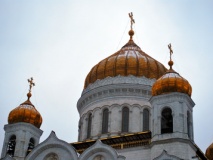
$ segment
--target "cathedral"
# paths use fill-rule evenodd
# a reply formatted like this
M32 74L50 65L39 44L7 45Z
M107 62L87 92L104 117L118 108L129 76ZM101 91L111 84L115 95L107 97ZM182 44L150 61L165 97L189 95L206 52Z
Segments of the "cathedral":
M207 149L205 155L194 142L193 121L193 109L195 105L191 97L192 92L192 88L189 82L173 69L173 65L172 56L173 52L171 44L167 45L171 56L168 63L168 68L141 50L139 46L133 40L134 34L133 27L134 21L132 13L129 14L131 24L129 34L129 41L119 50L113 54L97 63L90 71L86 77L84 87L80 98L77 103L77 107L80 117L78 127L78 140L74 143L70 143L57 138L56 134L53 130L48 138L40 143L40 138L43 132L40 128L42 124L42 116L33 104L30 99L32 95L31 90L34 85L33 78L29 79L29 91L27 94L27 100L11 111L8 115L8 123L4 127L5 135L1 155L1 160L201 160L213 160L213 144Z

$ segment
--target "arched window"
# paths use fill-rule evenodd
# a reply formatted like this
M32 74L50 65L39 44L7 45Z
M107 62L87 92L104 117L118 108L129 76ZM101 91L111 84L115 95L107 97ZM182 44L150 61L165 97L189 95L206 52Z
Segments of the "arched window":
M148 131L149 129L149 110L148 109L144 109L143 112L143 131Z
M170 108L166 108L164 109L163 109L161 117L161 131L162 135L164 133L172 133L173 131L173 123L172 110Z
M90 138L91 134L91 130L92 120L92 114L90 112L88 118L88 123L87 134L87 138Z
M122 109L122 127L121 131L124 132L128 132L129 128L129 108L125 107Z
M33 138L30 138L30 140L28 146L27 155L33 150L35 146L35 142Z
M108 123L109 115L109 111L107 108L103 110L102 124L102 133L107 133L108 131Z
M14 135L10 137L7 148L7 154L8 154L13 157L15 152L16 140L16 136Z
M187 112L187 129L188 137L191 138L191 132L190 119L190 114L188 110Z

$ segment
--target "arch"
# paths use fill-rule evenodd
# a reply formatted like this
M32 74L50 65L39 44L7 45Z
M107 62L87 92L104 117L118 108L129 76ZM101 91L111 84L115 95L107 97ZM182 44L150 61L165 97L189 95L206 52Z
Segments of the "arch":
M7 154L11 156L12 157L14 157L15 150L16 144L16 136L14 135L12 135L9 140L7 148Z
M106 108L103 110L103 114L102 117L103 115L102 120L102 134L109 132L108 131L109 116L109 110L110 109Z
M182 160L178 157L173 155L168 154L166 150L163 150L161 154L157 157L152 160Z
M129 130L129 108L127 107L123 107L122 112L122 124L121 128L122 126L121 131L124 132L128 132Z
M66 142L57 138L54 131L52 131L48 138L44 141L36 146L26 157L25 160L47 160L44 158L54 158L58 157L58 159L57 160L69 159L74 160L78 160L77 152L75 150L73 146ZM50 155L55 155L55 152L57 156L52 156Z
M105 144L104 144L99 140L97 140L95 144L94 144L90 147L88 148L80 155L79 160L125 160L125 157L120 155L119 156L117 152L116 151L116 150L109 146Z
M149 116L150 113L148 109L146 107L143 111L143 131L147 131L151 129L149 129L150 119L150 114Z
M27 155L34 149L35 145L35 140L32 138L30 138L27 151L26 155Z
M169 108L167 107L163 109L161 113L161 134L168 133L172 133L173 131L173 123L172 110Z
M90 138L91 134L92 118L92 113L89 113L88 118L87 132L87 138Z
M142 106L138 104L134 104L129 107L134 108L138 108L140 111L142 108Z

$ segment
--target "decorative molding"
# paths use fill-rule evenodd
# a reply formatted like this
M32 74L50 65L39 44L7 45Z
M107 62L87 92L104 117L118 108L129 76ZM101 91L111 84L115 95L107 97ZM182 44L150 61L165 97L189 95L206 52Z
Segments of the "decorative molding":
M88 86L87 88L83 90L82 95L93 89L103 86L107 85L118 84L138 84L152 86L153 84L156 80L157 79L149 79L143 76L141 77L136 77L132 75L126 76L121 76L119 75L115 77L108 77L101 80L97 80L93 83L89 85Z
M64 141L57 138L54 131L52 131L48 138L44 141L38 145L30 152L26 158L26 160L33 160L37 158L40 155L46 150L49 150L49 153L55 153L52 150L56 150L57 150L59 154L59 149L65 150L68 155L69 153L70 158L74 160L77 160L78 158L77 154L74 148L68 143ZM49 149L53 149L51 150ZM60 160L60 157L59 158Z
M78 101L77 106L79 112L81 113L81 112L84 107L94 103L102 101L104 99L117 99L118 97L121 98L128 98L130 97L143 99L146 101L148 101L151 97L151 83L148 84L150 85L139 84L141 85L135 84L125 84L119 83L121 84L110 84L106 86L103 86L96 88L93 89L84 93ZM151 80L146 80L149 81Z
M126 106L127 107L130 109L130 108L137 107L141 110L140 113L143 113L144 107L145 106L147 106L146 107L149 111L151 110L147 108L151 106L146 105L143 105L143 106L139 104L137 104L137 106L134 104L132 105L124 103L125 104L116 105L116 107L120 109L119 110L118 112L122 112L122 107ZM98 108L102 111L98 114L101 115L102 115L102 113L106 106L101 106L103 107L99 107L92 109L94 110L90 110L85 113L82 115L81 114L81 119L83 117L87 117L90 112L93 116L95 110ZM109 107L109 113L113 112L110 110L114 105L115 104L107 106ZM130 112L132 112L131 110Z
M157 104L159 104L172 103L176 101L176 102L183 103L183 102L187 104L188 107L190 107L190 111L195 105L195 104L191 98L186 94L182 93L175 92L173 93L165 94L151 97L150 102L152 105L153 106Z
M59 160L59 158L57 154L55 153L50 153L47 155L46 156L44 159L45 160Z
M178 157L173 155L168 154L167 151L163 150L163 151L160 156L159 156L153 159L156 160L163 160L161 159L170 160L182 160Z
M101 156L108 160L108 159L119 160L125 160L126 158L126 157L119 155L118 154L115 149L108 145L104 144L99 140L97 140L95 144L94 144L90 147L88 148L80 155L79 160L92 160L97 156Z
M32 133L38 137L39 137L42 135L43 131L40 129L29 123L21 122L17 122L19 123L9 124L8 124L4 126L4 130L9 133L10 131L10 133L12 132L21 131L19 130L27 131L31 133Z

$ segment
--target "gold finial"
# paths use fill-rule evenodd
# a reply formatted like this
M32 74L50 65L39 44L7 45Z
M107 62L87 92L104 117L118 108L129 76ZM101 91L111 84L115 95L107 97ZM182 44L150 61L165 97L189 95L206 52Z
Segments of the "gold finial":
M170 67L170 70L172 70L172 68L173 62L171 57L172 57L173 52L172 48L171 43L168 45L168 47L170 51L170 61L168 63Z
M133 27L132 29L133 23L135 23L135 20L133 18L133 13L131 13L133 12L129 13L130 20L131 26L130 25L131 28L129 32L130 38L131 41L132 39L133 34L134 35Z
M29 86L29 93L27 94L28 98L28 101L30 99L31 95L32 86L35 86L35 83L33 82L33 78L32 76L29 80L28 78Z

